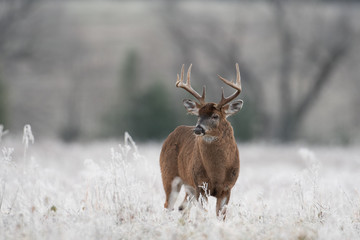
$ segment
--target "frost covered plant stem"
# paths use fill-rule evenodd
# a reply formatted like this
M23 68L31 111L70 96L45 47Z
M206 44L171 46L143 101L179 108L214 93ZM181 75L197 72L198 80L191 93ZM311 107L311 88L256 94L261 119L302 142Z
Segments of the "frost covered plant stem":
M130 143L134 151L134 157L136 158L140 157L140 154L139 154L137 146L135 142L132 138L128 132L125 132L124 137L125 142L125 146L128 148L130 147Z
M25 160L27 155L27 151L29 147L29 142L34 143L34 138L31 128L32 127L28 124L24 126L23 136L24 150L24 162Z
M12 160L12 153L14 152L14 148L8 148L4 147L2 150L3 156L3 160L6 162L11 162Z

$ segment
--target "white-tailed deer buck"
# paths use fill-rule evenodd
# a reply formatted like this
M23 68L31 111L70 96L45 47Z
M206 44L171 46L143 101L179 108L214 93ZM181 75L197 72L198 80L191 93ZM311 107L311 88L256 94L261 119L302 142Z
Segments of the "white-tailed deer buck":
M213 196L217 198L216 207L216 213L226 215L226 210L225 206L229 201L232 187L234 186L239 174L240 167L239 154L232 127L230 123L226 118L240 110L243 104L242 100L232 101L241 93L241 81L239 67L236 63L236 82L231 82L219 76L223 82L237 91L228 97L224 97L224 91L222 91L222 96L219 103L205 103L205 96L206 93L204 85L202 96L195 91L191 86L190 82L191 64L188 70L186 83L184 83L184 64L181 70L181 76L177 75L177 79L176 86L184 89L194 96L198 102L187 99L183 101L185 107L189 113L198 116L198 120L196 126L179 126L169 135L163 144L160 156L160 164L163 184L166 196L164 207L168 209L173 209L178 194L183 184L186 188L186 195L183 203L180 205L179 210L183 210L187 203L188 196L193 194L196 199L201 195L206 198L206 194L201 186L205 183L208 184L207 191Z

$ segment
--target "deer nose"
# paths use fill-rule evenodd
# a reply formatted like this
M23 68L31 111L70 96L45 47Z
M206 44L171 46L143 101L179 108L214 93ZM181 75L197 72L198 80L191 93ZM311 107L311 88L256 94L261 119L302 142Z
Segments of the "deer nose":
M205 133L205 132L204 128L199 125L197 125L194 130L194 133L197 135L204 135Z

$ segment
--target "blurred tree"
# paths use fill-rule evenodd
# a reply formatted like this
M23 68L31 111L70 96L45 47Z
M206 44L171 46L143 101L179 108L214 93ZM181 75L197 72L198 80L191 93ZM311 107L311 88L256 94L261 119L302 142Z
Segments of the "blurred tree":
M106 113L104 117L105 127L105 135L114 136L122 136L124 132L128 130L131 124L127 114L133 110L135 106L134 103L136 94L135 90L137 86L138 81L137 70L139 59L136 50L130 50L127 54L123 67L121 68L119 80L118 85L119 88L117 92L118 93L115 99L115 102L108 113Z
M7 105L7 101L5 85L3 81L1 75L1 71L0 74L0 125L2 125L6 126L7 122L7 116L6 111Z
M135 97L133 106L135 107L126 113L126 118L129 125L128 131L135 137L142 140L157 140L162 139L168 135L177 125L177 118L170 104L169 95L166 88L161 81L158 81L153 84L144 92Z
M124 94L129 94L127 95L133 96L135 92L136 87L138 83L138 78L137 69L139 62L138 56L136 51L134 50L130 50L127 55L127 57L124 65L122 71L122 77L120 87L119 92L123 92L124 90Z
M242 109L241 110L241 114L237 114L233 116L229 117L229 121L230 121L232 125L234 130L234 134L237 140L244 141L249 141L253 139L256 131L257 125L256 121L253 120L256 119L256 114L255 116L256 111L255 106L251 102L250 100L244 99L244 104Z
M138 74L139 58L137 53L134 49L128 52L123 68L122 67L121 76L119 84L120 88L116 100L116 102L107 115L105 119L106 121L107 131L110 136L123 136L124 132L128 131L132 136L141 140L160 139L166 136L176 125L176 119L175 114L171 107L169 100L169 95L165 86L159 81L157 81L144 91L139 91L138 81L139 83Z
M85 73L88 73L92 71L86 63L83 57L85 52L89 51L84 43L75 38L68 37L68 38L62 40L63 48L69 53L64 55L58 54L58 59L62 58L62 66L66 70L68 85L67 95L64 99L65 103L65 110L63 118L64 120L63 124L60 129L59 135L62 140L66 142L72 142L78 140L79 138L86 137L86 133L83 129L84 107L83 99L88 83ZM72 26L76 29L75 25L77 23L73 21ZM69 60L70 55L73 59L73 61Z
M60 129L60 133L59 134L61 139L66 142L73 142L77 140L78 140L81 135L81 129L79 109L79 99L78 95L81 90L81 83L80 79L72 79L71 84L71 86L67 100L66 113L66 118L65 125Z
M320 95L321 92L330 81L333 74L337 68L343 61L347 53L351 47L351 32L348 20L343 14L335 20L335 24L326 32L322 31L317 31L318 36L313 37L313 39L306 47L307 54L302 61L310 64L303 71L307 74L315 64L316 68L315 74L309 77L311 82L310 86L300 99L296 101L293 97L293 88L291 87L295 74L295 68L299 68L295 63L295 59L294 52L298 44L297 39L302 34L297 34L287 18L287 13L289 13L289 2L282 0L271 0L274 11L275 18L275 22L278 32L280 48L279 88L280 92L280 117L277 128L277 137L283 141L290 141L295 139L303 120ZM320 22L319 22L313 25L322 27ZM327 29L324 25L322 30Z
M351 46L352 33L345 12L330 23L319 16L311 26L312 41L308 43L301 38L304 34L308 37L309 33L303 33L306 29L298 27L301 18L295 18L296 22L292 23L287 16L293 14L290 10L301 12L303 7L299 1L277 0L268 0L269 6L273 9L274 17L274 30L270 33L276 33L280 48L273 58L279 57L280 63L277 69L278 75L279 107L279 117L266 108L266 82L261 81L256 72L256 68L250 66L241 56L241 39L236 37L242 34L229 36L225 29L217 24L218 21L208 18L199 19L191 13L179 7L181 1L168 1L165 6L164 15L166 25L173 40L180 49L182 62L191 62L197 66L197 79L215 79L209 76L215 76L220 72L234 72L234 63L239 62L243 82L244 96L252 102L253 113L248 116L249 120L243 123L248 125L243 127L249 131L254 131L249 136L278 139L282 141L290 141L296 139L300 126L324 88L330 81L337 68L343 61ZM300 99L294 99L292 82L294 78L305 79L310 82L309 87ZM198 57L200 51L211 59L215 59L219 67L209 74L209 70L201 70L201 61ZM294 50L308 53L302 60L294 54ZM242 27L236 26L232 32L240 32ZM200 27L202 35L191 31L198 31ZM317 4L309 2L305 4ZM315 72L312 76L308 74Z
M16 49L17 52L7 52L6 44L11 40L13 34L19 23L25 19L29 14L34 7L35 3L42 1L40 0L1 0L0 3L0 9L1 7L0 16L0 56L18 55L20 51L24 51L26 49Z
M124 65L122 69L122 76L119 84L120 88L118 92L122 95L118 95L118 104L115 110L115 116L114 120L116 121L114 126L117 126L114 133L118 136L122 136L125 131L130 131L132 119L129 116L130 113L136 109L136 97L138 93L136 89L140 87L138 85L139 81L137 72L139 65L139 59L137 51L133 49L128 52ZM125 102L121 101L124 99L128 100Z
M27 50L21 46L15 49L12 48L10 52L6 45L12 40L15 29L18 27L19 22L23 21L28 15L31 11L36 2L38 2L41 0L0 0L0 124L5 125L8 119L7 111L6 111L8 102L5 81L1 71L4 62L9 58L22 55L22 51L23 52Z

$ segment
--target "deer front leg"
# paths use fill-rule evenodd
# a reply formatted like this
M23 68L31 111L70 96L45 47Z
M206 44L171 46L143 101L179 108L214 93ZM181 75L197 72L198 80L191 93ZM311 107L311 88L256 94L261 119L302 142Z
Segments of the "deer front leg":
M221 216L223 216L223 220L225 220L226 216L226 209L228 202L229 204L230 196L231 192L230 191L226 191L224 192L218 198L217 196L216 208L216 212L218 217Z

